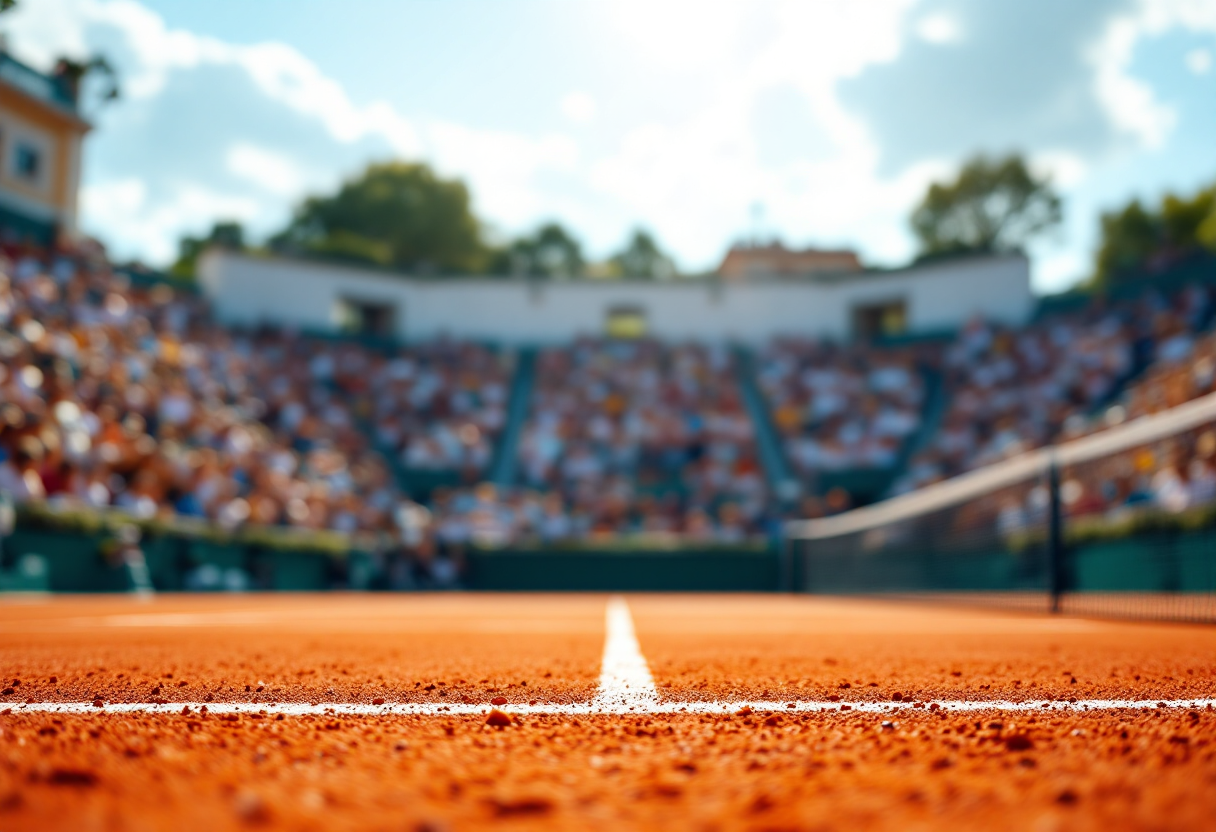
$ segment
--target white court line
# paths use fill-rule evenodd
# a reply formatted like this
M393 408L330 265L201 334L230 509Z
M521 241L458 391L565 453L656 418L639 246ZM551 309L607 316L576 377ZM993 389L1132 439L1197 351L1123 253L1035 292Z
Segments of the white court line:
M737 714L746 707L754 712L809 713L845 712L886 714L920 709L953 712L1037 712L1216 708L1216 698L1160 700L1115 699L1010 701L1006 700L926 700L922 702L880 702L778 701L770 700L662 701L645 659L640 650L628 605L623 598L615 597L608 602L606 613L606 636L599 690L591 702L520 704L501 706L515 715L561 715L566 716L696 714L715 715ZM43 702L8 705L13 713L220 714L239 714L343 716L394 715L435 716L487 715L493 708L488 704L390 703L379 705L355 703L326 703L182 702L161 704L115 703L96 706L89 702Z
M606 611L606 635L599 689L591 707L608 712L636 712L659 705L659 695L646 661L640 650L628 605L622 597L614 597L609 600Z

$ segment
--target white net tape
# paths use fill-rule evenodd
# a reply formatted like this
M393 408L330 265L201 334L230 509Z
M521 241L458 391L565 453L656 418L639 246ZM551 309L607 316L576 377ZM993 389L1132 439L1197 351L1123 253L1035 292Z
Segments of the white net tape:
M1046 473L1053 460L1060 466L1073 465L1099 459L1156 442L1216 421L1216 392L1178 406L1164 412L1144 417L1090 436L1024 454L894 498L832 517L786 523L786 538L804 540L820 540L863 531L959 505L975 498Z

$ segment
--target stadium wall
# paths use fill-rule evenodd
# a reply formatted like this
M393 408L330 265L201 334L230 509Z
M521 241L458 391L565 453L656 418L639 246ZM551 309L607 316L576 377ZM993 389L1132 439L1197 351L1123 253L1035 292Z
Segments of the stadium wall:
M955 329L976 314L1011 325L1022 325L1034 311L1028 261L1020 256L968 258L896 270L800 278L760 278L726 285L710 278L666 281L606 280L541 281L488 277L422 277L374 271L312 261L252 256L214 249L207 252L200 263L200 283L221 321L235 326L268 322L319 331L339 331L343 313L352 304L389 310L390 331L378 333L404 340L423 340L441 335L511 344L543 344L603 333L610 314L633 310L645 317L647 334L665 338L728 339L755 343L775 335L796 334L841 339L852 337L856 310L865 306L902 303L909 335Z

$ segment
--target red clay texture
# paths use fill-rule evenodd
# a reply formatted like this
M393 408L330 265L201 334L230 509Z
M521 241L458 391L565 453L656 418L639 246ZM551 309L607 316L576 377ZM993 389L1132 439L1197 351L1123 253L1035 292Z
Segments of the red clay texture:
M1206 829L1216 807L1216 715L1208 711L1154 711L1042 715L906 713L895 719L849 713L712 717L526 717L495 728L481 718L88 715L5 715L0 725L0 828L138 830L313 829L317 830L624 829L807 830L816 829Z
M878 601L720 596L716 597L632 598L630 603L640 642L662 696L671 699L742 699L864 701L1139 699L1199 698L1216 696L1216 628L1118 622Z
M0 696L0 705L27 701L188 702L372 703L377 697L388 702L481 703L499 695L509 703L582 701L594 696L603 646L604 604L601 598L493 596L460 599L444 596L249 596L245 597L162 597L144 604L113 598L58 599L38 605L0 605L0 681L13 692Z
M93 830L449 830L502 829L887 830L1081 830L1207 828L1216 809L1216 711L1160 708L1072 712L943 711L768 713L741 706L731 716L525 716L512 709L522 701L586 702L595 694L604 637L604 598L595 596L251 597L240 598L74 599L0 608L0 672L8 692L0 703L0 829ZM702 697L907 700L1212 696L1216 638L1212 630L970 612L910 605L793 598L630 597L638 638L664 698ZM480 716L276 715L272 702L462 701L463 696L486 707ZM266 714L22 713L21 702L203 701L217 701L262 702Z

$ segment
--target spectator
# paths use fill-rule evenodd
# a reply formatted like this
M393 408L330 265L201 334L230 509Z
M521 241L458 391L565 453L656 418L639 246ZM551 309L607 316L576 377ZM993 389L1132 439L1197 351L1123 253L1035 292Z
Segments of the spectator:
M758 381L773 414L774 423L784 442L787 457L799 473L810 478L819 472L864 469L890 469L898 465L905 442L920 428L925 400L924 380L910 351L838 346L825 342L785 338L772 340L759 354Z

